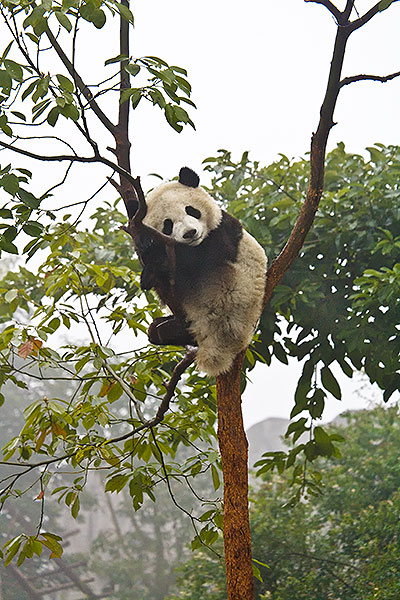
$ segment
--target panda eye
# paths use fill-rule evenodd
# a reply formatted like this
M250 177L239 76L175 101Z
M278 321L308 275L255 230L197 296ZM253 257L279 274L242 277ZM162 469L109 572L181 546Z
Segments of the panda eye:
M188 215L193 217L197 219L200 219L201 215L201 212L197 209L191 206L187 206L186 205L185 210Z
M171 235L173 230L173 224L172 220L168 219L165 219L163 225L162 233L166 235Z

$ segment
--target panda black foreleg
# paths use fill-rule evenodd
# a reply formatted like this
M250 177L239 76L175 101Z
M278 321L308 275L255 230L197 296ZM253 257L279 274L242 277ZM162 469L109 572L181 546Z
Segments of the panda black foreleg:
M180 319L173 315L157 318L150 324L148 331L148 336L150 343L158 345L174 345L178 346L197 345L196 341L193 336L188 330L186 324Z

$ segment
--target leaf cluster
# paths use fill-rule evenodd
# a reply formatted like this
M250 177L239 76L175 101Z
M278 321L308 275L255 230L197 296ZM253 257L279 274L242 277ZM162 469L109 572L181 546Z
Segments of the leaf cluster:
M6 481L0 499L3 504L15 495L15 484L36 466L45 465L49 476L45 487L70 509L73 517L79 514L81 492L89 471L101 468L106 473L105 490L112 493L128 488L134 510L141 507L146 496L154 500L154 487L173 479L188 482L208 467L216 490L219 486L219 461L215 451L196 448L196 440L202 440L202 444L211 445L215 437L215 389L192 368L187 373L181 386L176 389L173 408L159 424L150 426L165 393L165 386L176 364L178 353L173 349L159 350L149 347L143 336L150 318L160 314L158 304L150 292L145 298L138 286L140 267L127 236L119 228L123 216L114 205L100 208L93 214L93 230L82 230L67 221L49 226L40 239L43 262L35 273L25 267L7 274L0 283L2 330L0 334L0 387L8 383L24 389L37 381L65 382L54 397L39 394L25 409L23 428L3 448L3 462L12 466L13 461L20 465ZM52 487L52 475L60 461L64 461L79 475L72 484ZM201 543L211 543L217 534L214 516L206 515L198 532ZM194 449L182 464L175 460L176 451L182 445ZM3 387L1 400L7 408L10 399L9 388Z
M177 66L171 66L164 60L155 56L133 57L120 54L105 61L105 65L117 66L118 70L99 83L87 85L75 69L75 50L78 31L88 23L99 30L103 28L109 16L119 15L132 27L134 23L134 16L126 4L111 0L69 0L57 1L47 0L35 5L19 0L7 3L1 13L8 27L11 39L0 58L0 130L10 138L16 137L22 126L47 124L54 128L60 116L72 120L89 140L89 133L85 114L93 108L91 102L110 92L119 92L120 102L131 101L132 107L136 108L142 98L161 108L169 125L179 133L185 124L195 125L181 104L196 107L190 98L191 89L186 70ZM48 65L44 66L43 43L45 36L49 39L50 47L64 62L65 71L60 73L49 72ZM70 35L73 48L72 56L68 57L51 30L55 28L61 29L63 36ZM129 81L130 77L138 78L138 85L132 88ZM31 117L25 110L28 100L32 102ZM114 126L108 121L109 128ZM13 58L9 57L10 50Z

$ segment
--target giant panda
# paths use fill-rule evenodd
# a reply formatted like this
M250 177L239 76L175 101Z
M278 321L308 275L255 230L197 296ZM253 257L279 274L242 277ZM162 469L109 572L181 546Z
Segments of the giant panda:
M229 370L237 354L248 346L262 311L266 277L266 257L262 248L250 234L243 229L239 221L220 208L216 202L199 184L199 176L189 168L183 167L179 174L179 180L161 184L146 197L147 212L142 222L175 240L172 260L165 244L148 236L134 240L137 252L142 263L141 286L144 291L153 288L157 293L162 303L168 305L173 314L153 321L148 330L149 341L154 344L193 345L198 347L196 358L198 368L214 377Z

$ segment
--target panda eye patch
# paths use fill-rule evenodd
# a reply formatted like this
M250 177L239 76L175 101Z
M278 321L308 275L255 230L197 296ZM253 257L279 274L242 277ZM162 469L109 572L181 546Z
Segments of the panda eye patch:
M187 206L186 205L185 210L188 215L193 217L197 219L200 219L201 215L201 212L197 209L191 206Z
M171 219L165 219L163 225L162 233L166 235L171 235L173 230L173 223Z

